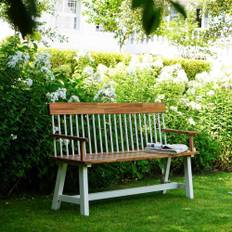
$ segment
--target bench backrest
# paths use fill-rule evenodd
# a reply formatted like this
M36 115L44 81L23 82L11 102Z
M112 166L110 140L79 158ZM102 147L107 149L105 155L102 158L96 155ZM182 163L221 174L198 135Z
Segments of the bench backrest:
M95 154L110 153L130 151L136 151L143 150L147 143L154 142L166 143L166 138L165 134L162 134L161 129L165 128L164 119L165 105L161 103L49 103L49 111L52 116L52 126L53 134L74 135L80 137L84 137L88 138L88 143L86 143L86 153ZM80 143L61 139L57 141L54 140L54 155L57 156L80 154Z

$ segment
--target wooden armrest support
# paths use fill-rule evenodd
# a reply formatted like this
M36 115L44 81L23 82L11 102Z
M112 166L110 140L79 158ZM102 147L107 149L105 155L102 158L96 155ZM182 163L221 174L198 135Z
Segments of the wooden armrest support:
M193 137L194 136L195 136L199 133L195 131L176 130L174 129L162 129L162 132L171 132L179 134L184 134L189 136L189 149L190 151L194 151L196 150L194 146Z
M68 135L56 134L52 134L52 137L56 139L60 139L61 138L65 139L74 140L82 142L88 142L88 139L83 137L72 136Z
M85 153L85 142L88 142L88 139L83 137L72 136L68 135L54 134L52 134L52 137L56 139L60 139L60 138L72 140L80 141L80 155L81 161L84 161Z
M183 130L169 129L162 129L162 132L171 132L179 134L183 134L191 136L194 136L198 134L198 132L194 131L187 131Z

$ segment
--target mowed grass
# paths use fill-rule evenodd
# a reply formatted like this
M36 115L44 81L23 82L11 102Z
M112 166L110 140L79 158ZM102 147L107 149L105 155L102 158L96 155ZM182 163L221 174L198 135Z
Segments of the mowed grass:
M212 174L194 176L194 180L195 200L189 200L187 199L183 190L173 190L164 195L160 193L155 193L136 196L113 199L109 200L94 202L90 204L90 216L86 217L80 216L79 210L79 206L70 204L63 203L59 211L52 211L50 208L52 196L45 196L10 199L0 201L0 232L88 232L93 232L97 231L102 232L122 232L171 231L173 232L178 231L196 231L225 232L232 231L232 195L227 193L232 190L232 173L214 173ZM145 181L134 183L132 185L152 184L153 180L145 180ZM181 177L176 179L180 181Z

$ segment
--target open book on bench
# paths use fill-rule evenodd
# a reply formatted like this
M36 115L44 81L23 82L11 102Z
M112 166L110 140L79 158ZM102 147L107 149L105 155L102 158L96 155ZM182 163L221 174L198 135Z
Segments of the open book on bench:
M188 146L187 146L184 144L166 144L164 145L160 143L147 143L147 145L145 149L146 152L154 152L167 153L171 153L176 154L184 152L188 150Z

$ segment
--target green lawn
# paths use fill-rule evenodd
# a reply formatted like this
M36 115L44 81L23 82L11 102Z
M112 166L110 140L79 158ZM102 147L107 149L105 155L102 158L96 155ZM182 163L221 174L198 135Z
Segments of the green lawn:
M232 231L232 195L228 194L228 191L232 191L232 173L216 173L208 175L194 176L195 200L190 200L186 199L183 190L173 190L164 195L157 193L117 199L95 202L90 205L90 217L84 217L79 215L79 206L63 203L60 210L57 212L50 210L51 200L51 196L45 196L4 200L0 200L0 231L3 232L63 232L83 232L87 231L92 232L96 231L103 232L118 232L122 231L129 232L164 231L209 231L211 232ZM151 184L153 180L147 180L138 184Z

